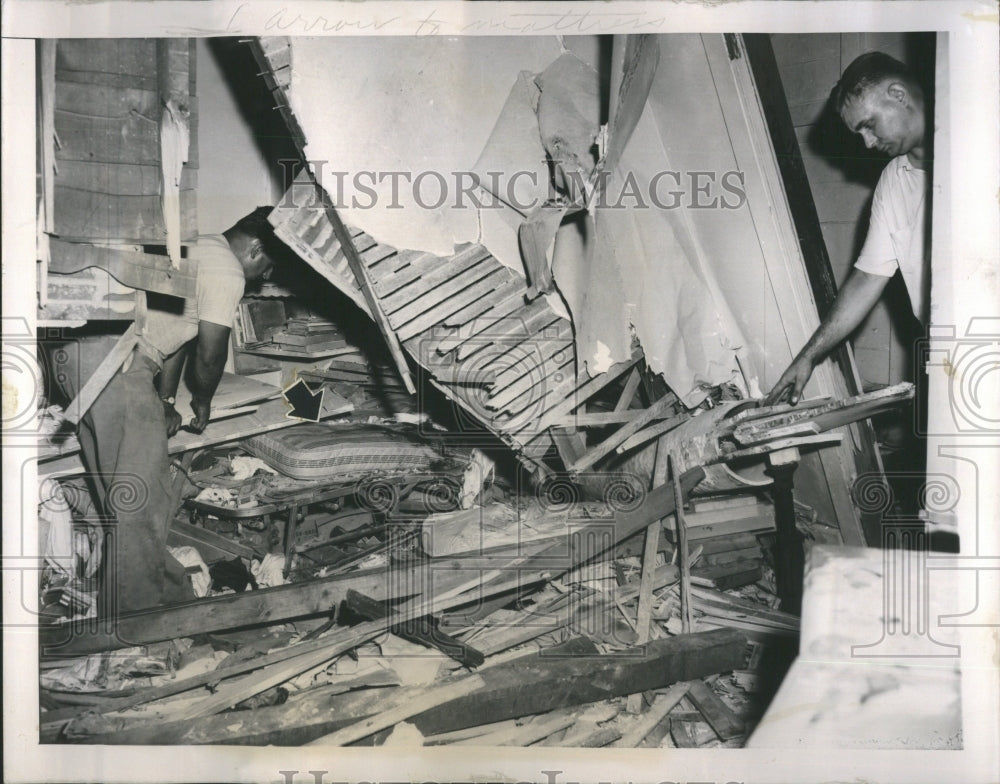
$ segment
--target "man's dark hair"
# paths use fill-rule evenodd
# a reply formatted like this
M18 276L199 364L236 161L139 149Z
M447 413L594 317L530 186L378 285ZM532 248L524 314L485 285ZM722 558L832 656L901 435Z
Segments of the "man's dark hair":
M833 92L834 104L838 113L842 113L846 104L850 101L857 98L868 89L888 79L899 80L909 87L919 89L918 83L910 69L903 63L882 52L874 51L861 55L851 62L842 75Z
M287 252L286 246L277 237L272 226L267 218L275 208L271 206L259 206L252 212L246 215L223 234L228 237L234 234L241 234L259 240L263 250L274 264Z
M261 240L264 244L270 243L274 236L273 229L267 218L274 208L270 206L259 206L252 212L242 218L225 233L236 232Z

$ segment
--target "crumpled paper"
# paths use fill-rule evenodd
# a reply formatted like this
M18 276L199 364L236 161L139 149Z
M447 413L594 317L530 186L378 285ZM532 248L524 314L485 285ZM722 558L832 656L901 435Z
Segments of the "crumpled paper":
M167 548L171 554L187 569L196 597L200 598L208 595L211 579L208 568L197 549L191 546ZM189 571L197 567L198 571Z
M262 460L258 458L249 456L236 456L231 459L230 464L230 470L235 480L241 481L254 475L259 469L271 474L276 474L276 472Z
M261 560L252 560L250 570L260 588L282 585L286 583L283 573L285 561L284 556L274 553L269 553Z

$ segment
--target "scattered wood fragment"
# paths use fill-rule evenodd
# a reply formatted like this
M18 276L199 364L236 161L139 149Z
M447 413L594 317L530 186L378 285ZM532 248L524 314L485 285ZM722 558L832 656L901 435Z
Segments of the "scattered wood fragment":
M430 709L456 700L472 693L485 686L485 682L480 675L470 675L426 688L422 693L411 694L409 699L403 704L305 744L309 746L344 746L362 739L380 730L385 729Z
M464 666L472 668L482 665L485 659L482 653L463 642L443 632L431 617L424 617L390 627L390 631L409 641L435 648L456 660ZM344 602L346 607L366 620L373 621L387 617L389 613L383 604L352 589L348 589Z
M657 696L649 710L639 720L636 725L623 735L620 740L615 743L616 747L630 748L637 747L682 699L689 691L692 686L701 681L695 681L675 684L665 693Z
M697 681L692 684L687 696L703 716L718 736L723 740L728 740L745 734L745 724L721 699L711 688L701 681Z

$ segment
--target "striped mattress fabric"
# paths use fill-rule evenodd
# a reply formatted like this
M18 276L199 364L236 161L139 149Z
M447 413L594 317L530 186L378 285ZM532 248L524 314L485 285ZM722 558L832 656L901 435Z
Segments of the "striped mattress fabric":
M292 478L304 480L334 480L371 472L392 473L407 471L430 471L442 461L442 455L406 432L379 425L365 424L338 425L320 422L305 423L255 436L244 442L242 447L277 471Z

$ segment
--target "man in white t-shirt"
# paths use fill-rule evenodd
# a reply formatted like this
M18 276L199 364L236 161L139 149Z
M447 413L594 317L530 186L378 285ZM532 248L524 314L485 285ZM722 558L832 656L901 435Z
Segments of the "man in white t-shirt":
M899 270L906 286L914 315L925 323L928 318L926 208L930 146L927 137L924 93L907 67L884 53L872 52L856 58L845 71L834 92L834 101L843 121L850 130L861 135L867 148L874 148L892 157L882 174L875 189L867 238L853 270L842 286L828 314L764 400L768 406L786 398L796 405L817 363L842 342L859 326L878 300L890 278Z
M173 402L186 359L193 363L189 373L194 417L188 427L198 433L208 424L212 399L227 360L230 330L247 281L267 279L273 266L272 243L277 243L266 217L272 208L262 207L239 221L222 235L201 235L189 250L189 258L196 262L197 285L195 298L158 304L152 296L137 347L80 421L79 437L84 464L92 477L99 507L115 523L105 552L99 599L100 614L108 618L122 612L195 598L182 565L167 552L166 541L174 511L167 440L182 424ZM88 375L83 367L75 378L85 380ZM77 390L65 389L71 399Z

